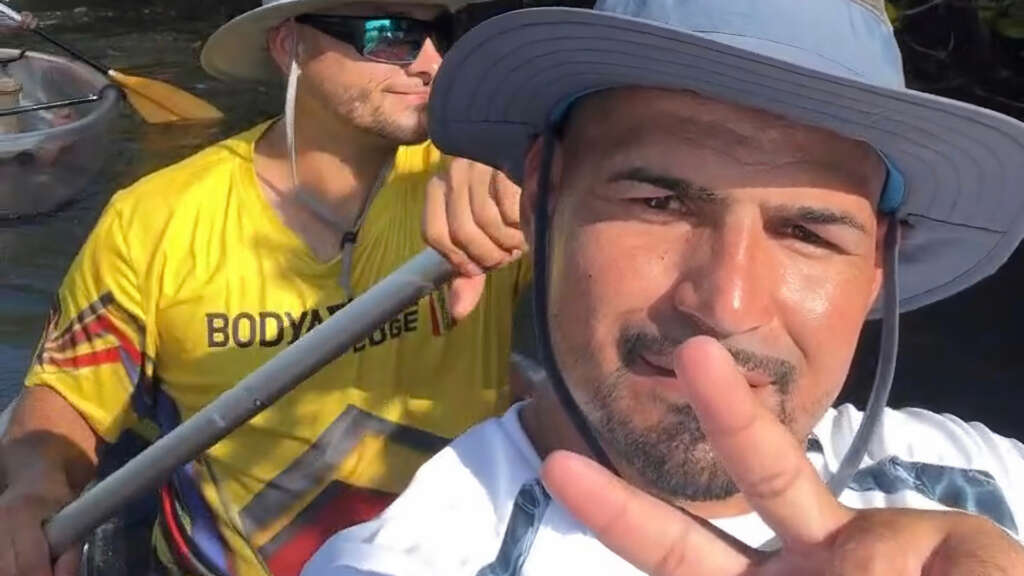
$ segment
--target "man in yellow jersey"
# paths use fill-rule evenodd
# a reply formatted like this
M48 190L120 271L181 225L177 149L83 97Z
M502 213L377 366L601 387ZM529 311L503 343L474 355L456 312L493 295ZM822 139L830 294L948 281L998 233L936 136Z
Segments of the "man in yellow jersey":
M444 48L452 41L452 13L467 0L355 3L333 0L264 0L264 5L228 23L209 40L201 58L206 69L219 77L240 80L288 80L285 116L213 146L118 193L109 204L64 281L0 454L0 576L51 574L41 523L94 477L98 450L128 430L155 426L163 434L312 329L424 247L419 228L425 184L440 164L440 154L426 140L426 100ZM508 404L508 358L515 299L530 271L513 265L490 276L483 306L455 325L446 291L436 292L385 323L324 370L176 474L162 493L156 546L174 570L189 574L295 574L327 535L374 516L404 488L419 465L471 424L501 412ZM57 561L56 574L71 574L78 558L70 553Z

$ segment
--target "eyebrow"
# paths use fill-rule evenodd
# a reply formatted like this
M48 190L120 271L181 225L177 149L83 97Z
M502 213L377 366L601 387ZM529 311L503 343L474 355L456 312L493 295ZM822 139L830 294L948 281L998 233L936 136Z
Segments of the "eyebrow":
M868 230L866 226L857 218L845 212L806 206L799 206L792 209L794 219L802 223L820 225L838 225L847 227L867 235Z
M614 173L609 179L609 182L634 181L650 185L670 192L682 199L707 203L719 203L725 200L722 196L705 187L697 185L683 178L655 172L647 168L641 167L631 167Z
M645 167L631 167L616 172L609 178L609 182L631 181L647 184L671 192L681 199L714 204L724 203L724 196L702 186L697 185L686 179L657 172ZM844 226L864 234L868 234L868 228L862 221L846 212L809 206L788 207L778 206L768 210L776 213L782 211L789 213L791 219L806 224Z

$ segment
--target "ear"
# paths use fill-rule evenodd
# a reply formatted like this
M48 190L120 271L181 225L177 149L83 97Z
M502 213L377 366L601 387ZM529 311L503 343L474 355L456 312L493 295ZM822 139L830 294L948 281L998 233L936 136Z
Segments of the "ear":
M293 35L296 34L296 27L292 25L290 21L286 21L267 31L267 48L270 55L283 75L287 75L290 67L291 50L293 39Z
M524 164L523 179L520 211L522 229L529 243L533 244L533 227L538 208L537 203L539 192L544 150L543 135L535 138L528 151ZM550 190L552 194L558 189L561 182L563 170L563 156L561 143L556 141L550 176ZM547 209L541 213L546 217ZM553 197L548 199L553 202Z

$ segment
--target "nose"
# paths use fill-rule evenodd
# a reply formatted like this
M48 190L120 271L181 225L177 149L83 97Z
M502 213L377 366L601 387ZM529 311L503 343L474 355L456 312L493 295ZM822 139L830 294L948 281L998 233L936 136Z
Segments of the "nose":
M417 57L406 69L408 74L416 76L422 80L424 84L429 86L432 82L442 61L441 55L431 39L427 37Z
M779 285L780 273L771 252L770 240L765 233L761 216L756 209L744 212L738 209L722 218L721 222L700 232L702 236L684 264L684 270L675 290L674 303L677 309L697 320L704 328L719 338L753 331L771 322L774 317L774 294Z

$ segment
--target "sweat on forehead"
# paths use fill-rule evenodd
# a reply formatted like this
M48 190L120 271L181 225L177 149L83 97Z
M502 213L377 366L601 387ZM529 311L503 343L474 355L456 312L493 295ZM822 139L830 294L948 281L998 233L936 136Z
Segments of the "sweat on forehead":
M573 164L581 154L590 162L610 160L617 155L647 148L658 148L675 144L709 149L739 164L750 166L785 163L815 165L851 183L872 201L877 201L885 178L885 166L877 152L867 143L845 137L825 129L797 123L775 114L710 99L695 93L643 88L618 88L599 92L583 97L571 109L566 119L564 139L568 164Z

